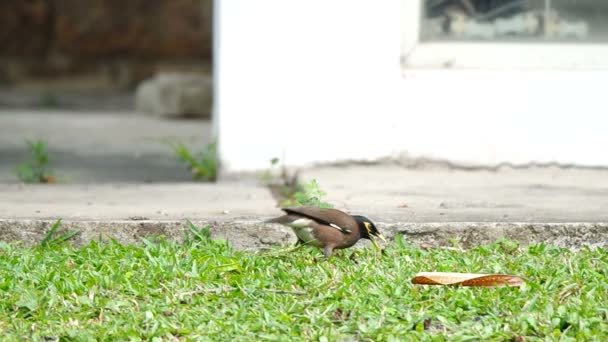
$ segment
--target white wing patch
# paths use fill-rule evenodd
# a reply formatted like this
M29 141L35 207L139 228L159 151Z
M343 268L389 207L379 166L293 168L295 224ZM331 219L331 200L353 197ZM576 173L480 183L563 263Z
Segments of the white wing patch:
M347 229L345 229L335 224L331 223L328 225L336 229L337 229L342 232L351 233L351 230Z

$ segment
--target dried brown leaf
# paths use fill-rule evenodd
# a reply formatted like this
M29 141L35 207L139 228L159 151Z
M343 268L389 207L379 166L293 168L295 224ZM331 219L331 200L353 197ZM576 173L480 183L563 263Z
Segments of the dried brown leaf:
M412 284L433 285L449 285L472 286L522 286L524 282L520 277L514 275L500 274L482 274L464 273L442 272L419 272L412 280Z

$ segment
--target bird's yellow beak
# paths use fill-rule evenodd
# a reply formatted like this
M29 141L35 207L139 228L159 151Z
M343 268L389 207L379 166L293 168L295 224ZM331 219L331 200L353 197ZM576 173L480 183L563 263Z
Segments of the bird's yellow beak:
M381 250L380 246L378 244L375 240L372 239L370 240L374 247L379 251Z
M376 249L380 251L381 249L378 243L373 239L374 238L370 239L371 243L373 244ZM376 234L378 235L373 235L379 238L384 242L386 242L386 240L383 236L382 234Z

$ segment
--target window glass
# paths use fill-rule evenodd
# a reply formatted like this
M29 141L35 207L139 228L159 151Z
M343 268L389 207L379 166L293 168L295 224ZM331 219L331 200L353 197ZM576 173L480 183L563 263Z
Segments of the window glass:
M608 42L608 0L424 0L423 17L420 37L422 41L518 41L581 42Z

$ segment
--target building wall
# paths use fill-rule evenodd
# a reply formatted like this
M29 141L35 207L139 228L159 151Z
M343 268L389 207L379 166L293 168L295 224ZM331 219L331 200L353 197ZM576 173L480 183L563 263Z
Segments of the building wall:
M128 88L153 75L160 70L208 70L212 54L212 0L28 0L2 0L0 6L0 88L46 85L52 90L58 79L82 78L88 83L95 82L121 88Z
M288 165L305 165L310 163L351 159L368 160L405 153L410 156L444 159L458 163L490 165L501 163L553 162L608 166L606 101L603 97L608 71L432 70L401 70L400 57L403 15L400 1L296 0L229 0L217 3L215 33L216 109L220 154L225 167L230 171L266 168L271 158L280 156Z

